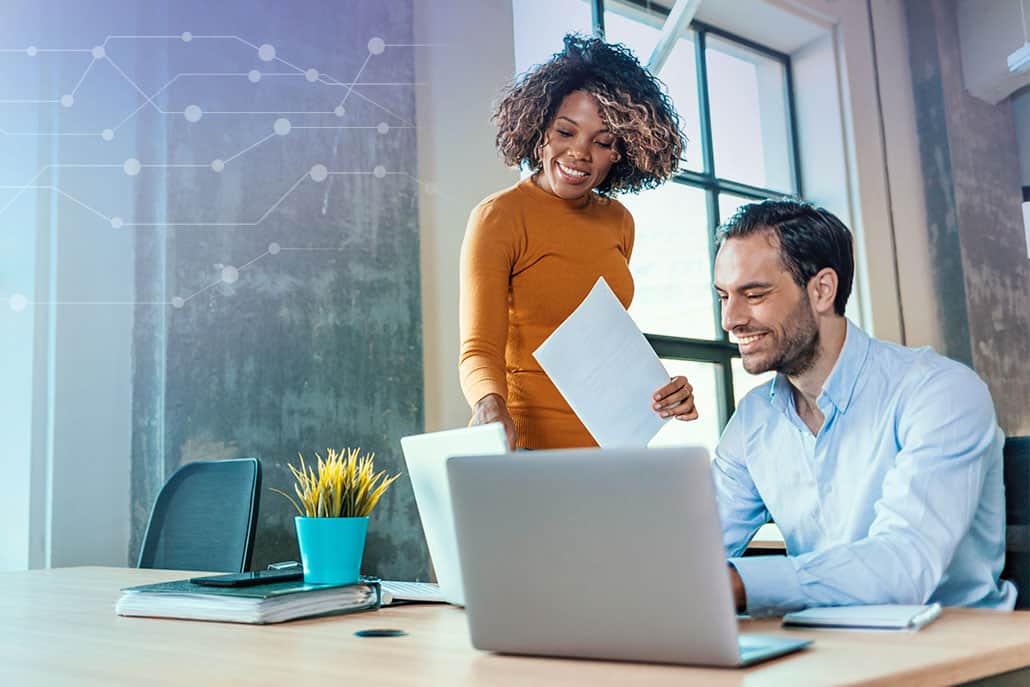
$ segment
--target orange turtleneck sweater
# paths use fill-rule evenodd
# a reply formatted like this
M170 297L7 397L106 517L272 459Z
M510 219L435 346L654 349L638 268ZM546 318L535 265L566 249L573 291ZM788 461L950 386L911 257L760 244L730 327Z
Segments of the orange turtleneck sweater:
M471 406L492 392L505 398L517 430L517 446L537 449L597 446L595 442L533 357L533 351L574 311L602 275L627 309L633 297L633 281L628 265L634 241L634 225L630 213L616 200L606 199L592 192L583 198L569 201L544 191L528 178L514 186L485 198L470 214L461 254L460 301L461 352L459 366L462 389Z

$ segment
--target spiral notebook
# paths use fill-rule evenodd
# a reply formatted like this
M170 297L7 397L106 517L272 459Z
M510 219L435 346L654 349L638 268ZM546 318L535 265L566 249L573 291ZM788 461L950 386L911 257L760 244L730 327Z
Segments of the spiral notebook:
M918 630L939 616L942 608L938 602L928 605L880 605L819 607L786 614L783 618L783 627L808 627L854 629L897 630Z
M349 613L377 609L381 600L380 584L378 578L363 578L358 584L334 585L311 585L300 580L241 587L215 587L196 585L187 580L182 580L132 587L123 590L115 609L118 615L261 624L277 623L298 618Z

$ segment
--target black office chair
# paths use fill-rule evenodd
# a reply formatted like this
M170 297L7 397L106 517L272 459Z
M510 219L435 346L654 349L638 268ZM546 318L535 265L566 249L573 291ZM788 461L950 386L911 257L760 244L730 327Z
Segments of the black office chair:
M257 522L261 480L261 463L256 457L231 460L193 462L182 466L170 477L162 488L153 507L139 556L138 567L221 572L244 572L250 567Z
M1004 475L1006 499L1006 564L1001 577L1010 580L1016 585L1018 592L1016 609L1030 609L1030 436L1007 438L1004 447Z

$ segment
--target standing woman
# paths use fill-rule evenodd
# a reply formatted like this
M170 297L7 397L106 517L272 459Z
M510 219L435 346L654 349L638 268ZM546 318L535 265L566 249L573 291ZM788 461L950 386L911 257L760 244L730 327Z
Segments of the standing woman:
M471 424L504 423L511 446L537 449L597 446L594 440L533 357L532 353L574 310L601 276L628 309L635 289L628 265L634 242L634 222L629 212L612 195L656 187L675 173L683 147L677 114L660 84L625 47L577 35L567 35L564 50L518 78L505 92L492 118L498 129L496 144L507 165L528 165L532 176L483 200L471 213L461 252L460 301L461 351L459 369L463 391L474 412ZM688 420L697 419L690 385L684 377L677 377L655 392L652 408L662 416Z

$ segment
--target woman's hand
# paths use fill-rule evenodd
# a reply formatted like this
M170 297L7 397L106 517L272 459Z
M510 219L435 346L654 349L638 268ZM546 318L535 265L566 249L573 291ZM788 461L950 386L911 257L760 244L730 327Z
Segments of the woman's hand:
M507 409L505 400L499 394L489 394L477 402L473 408L473 416L469 425L481 425L499 421L504 427L508 440L510 451L514 451L516 443L516 432L514 423Z
M669 383L658 389L654 395L653 409L663 418L674 417L678 420L686 421L697 420L698 412L695 406L692 387L685 376L676 376L671 379Z

